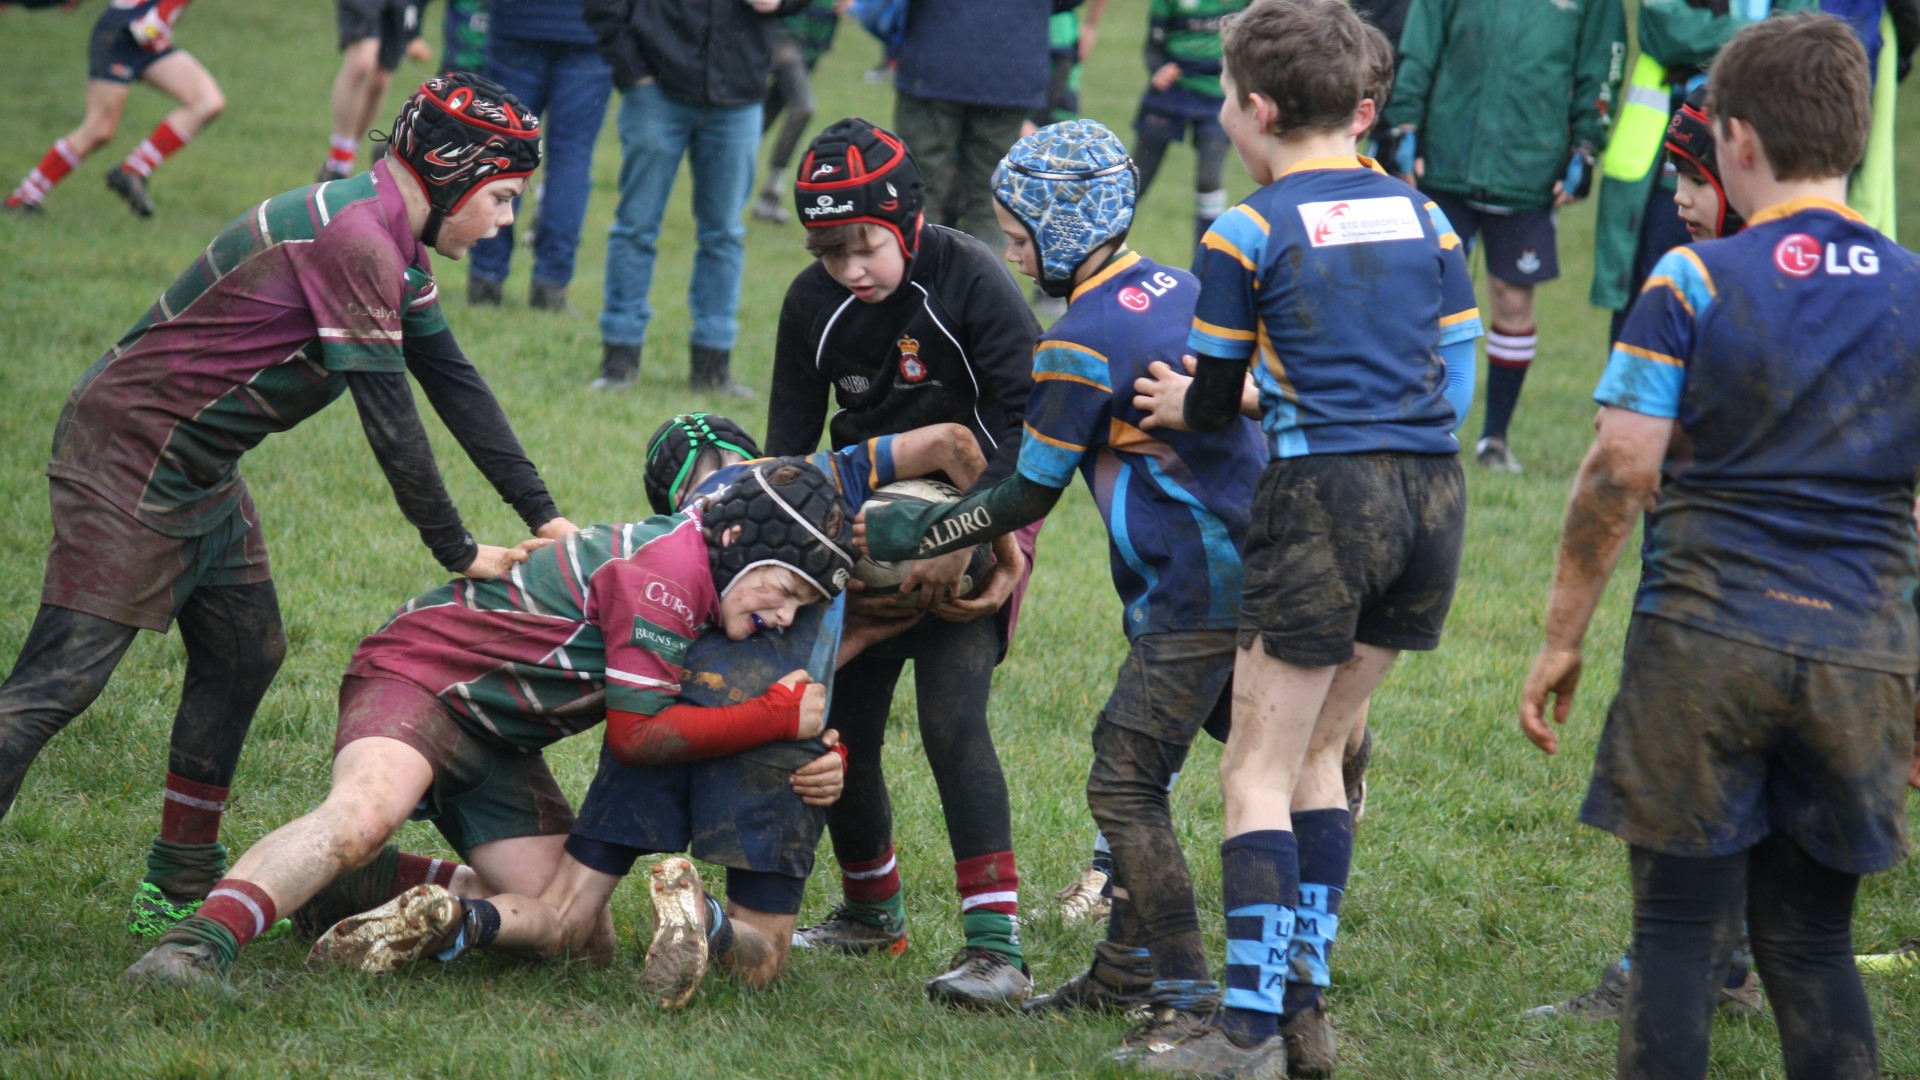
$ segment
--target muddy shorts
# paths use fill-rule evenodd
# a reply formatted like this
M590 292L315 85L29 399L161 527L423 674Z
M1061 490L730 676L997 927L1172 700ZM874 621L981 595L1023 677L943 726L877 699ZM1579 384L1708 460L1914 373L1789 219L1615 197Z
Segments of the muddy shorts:
M379 38L378 67L390 72L398 68L411 39L418 36L422 0L336 0L338 47L343 51L356 41L372 38Z
M1423 192L1444 212L1466 250L1470 252L1476 237L1484 236L1488 272L1494 277L1512 285L1531 286L1556 279L1560 274L1557 251L1557 211L1550 207L1501 212L1471 203L1459 197L1422 188Z
M1907 843L1906 776L1913 748L1915 682L1910 676L1801 658L1649 615L1636 614L1630 624L1619 689L1610 708L1580 819L1639 847L1678 857L1711 858L1742 852L1777 830L1785 833L1819 862L1842 872L1861 874L1887 869L1904 858Z
M1391 649L1423 651L1436 648L1457 581L1465 519L1464 483L1456 455L1372 454L1299 456L1271 461L1260 479L1244 549L1245 578L1238 639L1241 649L1261 640L1270 656L1305 668L1339 665L1351 658L1355 642Z
M392 679L346 676L341 684L335 754L353 741L371 737L395 738L420 752L432 765L435 780L413 817L433 822L464 860L475 847L495 840L565 834L573 827L573 813L541 754L487 740L468 732L434 695L413 684Z
M148 68L156 61L177 51L172 45L158 52L148 52L137 44L130 31L131 24L152 9L136 8L130 9L110 7L100 15L93 28L88 48L88 78L130 84L141 79Z
M167 536L148 527L81 485L55 478L50 483L53 535L45 571L41 603L83 612L129 626L165 633L195 588L257 584L270 580L267 550L250 494L243 492L234 512L204 535L186 538Z
M812 869L827 810L808 806L790 789L789 774L826 752L817 739L766 745L731 757L671 766L625 766L602 749L600 767L583 801L568 849L578 860L604 873L625 874L640 855L688 850L696 858L735 870L787 876L802 884ZM679 701L702 707L730 706L756 698L787 673L808 666L826 606L808 606L784 633L760 633L737 643L714 631L697 637L687 653ZM757 910L791 913L749 902Z
M1231 724L1231 690L1237 638L1233 630L1196 630L1145 634L1134 640L1122 664L1113 691L1100 716L1099 723L1118 726L1165 743L1185 747L1203 730L1224 744Z

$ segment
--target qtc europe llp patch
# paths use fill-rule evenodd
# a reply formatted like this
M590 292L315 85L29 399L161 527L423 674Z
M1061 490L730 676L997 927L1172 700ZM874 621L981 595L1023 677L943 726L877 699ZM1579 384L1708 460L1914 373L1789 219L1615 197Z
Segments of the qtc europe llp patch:
M1425 235L1418 211L1406 195L1375 198L1301 203L1298 208L1312 246L1317 247L1407 239L1420 239Z

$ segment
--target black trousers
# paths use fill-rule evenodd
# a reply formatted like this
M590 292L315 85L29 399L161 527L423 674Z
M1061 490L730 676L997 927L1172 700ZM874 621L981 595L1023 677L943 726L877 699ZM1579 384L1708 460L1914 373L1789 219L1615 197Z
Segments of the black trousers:
M1636 923L1617 1064L1621 1078L1691 1080L1706 1076L1710 1028L1728 958L1737 940L1744 906L1755 964L1776 1017L1788 1080L1864 1080L1878 1076L1877 1044L1869 1009L1853 958L1851 919L1859 876L1825 867L1783 833L1775 833L1748 851L1716 858L1684 858L1637 847L1630 849Z
M1012 849L1008 787L987 725L987 703L1001 640L996 619L987 617L960 624L929 617L912 631L915 643L914 673L922 744L940 796L953 857L957 861ZM892 843L891 807L881 763L881 747L896 685L906 660L862 655L837 673L828 724L838 730L849 752L845 791L830 813L828 825L836 857L843 863L879 858Z

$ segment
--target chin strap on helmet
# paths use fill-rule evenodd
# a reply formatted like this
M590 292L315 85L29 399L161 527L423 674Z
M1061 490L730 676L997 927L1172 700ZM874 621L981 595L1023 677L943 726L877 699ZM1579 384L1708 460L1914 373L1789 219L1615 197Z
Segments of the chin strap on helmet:
M429 201L429 213L420 241L429 246L435 244L445 219L488 182L530 175L541 162L539 120L513 95L487 78L465 72L451 72L427 80L403 107L388 138L392 156L420 183Z

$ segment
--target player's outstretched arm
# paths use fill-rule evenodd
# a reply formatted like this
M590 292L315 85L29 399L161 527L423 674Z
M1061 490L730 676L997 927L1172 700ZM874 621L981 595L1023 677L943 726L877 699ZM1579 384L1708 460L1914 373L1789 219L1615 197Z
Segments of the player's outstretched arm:
M986 489L966 496L951 504L926 504L901 501L866 508L854 519L855 546L870 556L882 560L925 559L960 551L1016 531L1045 517L1061 497L1063 489L1043 485L1017 473Z
M809 681L804 669L788 674L759 697L734 706L704 707L676 702L651 715L611 708L607 709L606 744L616 760L628 765L668 765L728 756L769 743L816 737L825 727L825 687Z
M1597 422L1598 433L1577 475L1566 513L1546 619L1546 641L1527 676L1520 708L1521 728L1528 738L1547 754L1558 751L1558 734L1545 722L1548 699L1553 698L1553 721L1565 723L1579 679L1584 637L1605 588L1639 516L1657 495L1661 467L1672 435L1674 421L1613 407L1604 407Z
M429 443L403 374L351 372L346 377L368 441L403 513L444 568L457 573L467 570L481 550L463 526L438 472Z
M575 529L561 517L542 478L525 453L492 390L460 348L452 332L444 328L432 334L407 337L404 348L407 369L426 394L430 405L474 464L535 534L552 540ZM548 526L557 519L564 528Z

